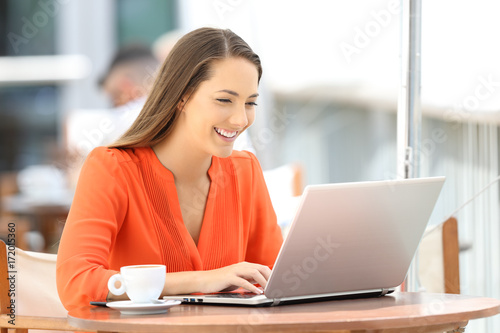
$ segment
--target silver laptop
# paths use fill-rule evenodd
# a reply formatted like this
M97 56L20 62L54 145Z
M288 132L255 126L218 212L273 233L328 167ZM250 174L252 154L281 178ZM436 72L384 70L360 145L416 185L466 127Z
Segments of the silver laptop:
M444 177L425 178L317 185L306 186L288 234L278 255L268 282L262 295L242 292L181 295L165 297L167 299L176 299L187 303L244 305L263 306L341 298L353 298L382 296L391 292L403 282L434 207L444 182Z

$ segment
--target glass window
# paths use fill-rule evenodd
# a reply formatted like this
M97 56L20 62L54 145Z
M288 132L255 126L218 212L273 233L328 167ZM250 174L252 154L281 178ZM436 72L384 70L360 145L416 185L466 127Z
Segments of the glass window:
M59 110L58 103L59 89L52 85L16 85L2 82L0 90L0 171L17 170L33 164L50 163L57 144L57 126ZM2 38L0 42L0 56L26 56L49 55L55 54L55 30L54 7L49 6L50 1L21 1L9 0L0 2L0 34Z
M50 5L51 1L22 1L8 0L0 2L0 31L2 38L0 49L0 56L37 55L50 55L55 54L55 14L58 8Z
M30 165L42 163L53 163L54 154L57 146L57 140L58 90L55 86L29 86L25 87L5 87L0 89L0 143L0 170L16 170Z
M119 0L117 3L117 29L118 43L120 46L125 44L139 42L150 45L161 35L177 27L176 16L176 0L145 0L141 1L129 0Z

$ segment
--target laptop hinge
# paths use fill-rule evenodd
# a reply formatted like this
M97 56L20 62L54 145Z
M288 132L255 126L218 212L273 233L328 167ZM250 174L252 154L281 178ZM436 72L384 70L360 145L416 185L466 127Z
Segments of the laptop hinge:
M380 296L383 296L389 293L389 289L387 289L383 288L381 292Z
M276 306L280 304L281 303L281 299L277 298L273 298L273 302L272 302L271 306Z

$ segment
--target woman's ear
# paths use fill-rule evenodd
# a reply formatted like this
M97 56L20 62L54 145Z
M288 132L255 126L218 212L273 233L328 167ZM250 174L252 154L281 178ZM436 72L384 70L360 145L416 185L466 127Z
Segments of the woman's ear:
M181 99L177 105L177 107L178 111L182 112L189 99L190 95L191 95L190 92L187 92Z
M181 112L182 112L186 103L187 97L186 96L182 97L182 98L177 105L177 110Z

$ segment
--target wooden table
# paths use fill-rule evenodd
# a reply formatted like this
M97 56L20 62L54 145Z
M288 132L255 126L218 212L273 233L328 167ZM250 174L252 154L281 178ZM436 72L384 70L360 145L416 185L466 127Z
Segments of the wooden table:
M497 315L500 311L500 300L489 298L447 294L405 293L397 293L380 298L332 301L262 308L198 305L182 305L171 308L166 314L156 315L130 316L121 315L118 311L109 308L89 306L69 312L69 324L80 329L107 332L238 332L242 333L271 332L353 332L415 333L448 331L453 332L461 332L469 320Z

